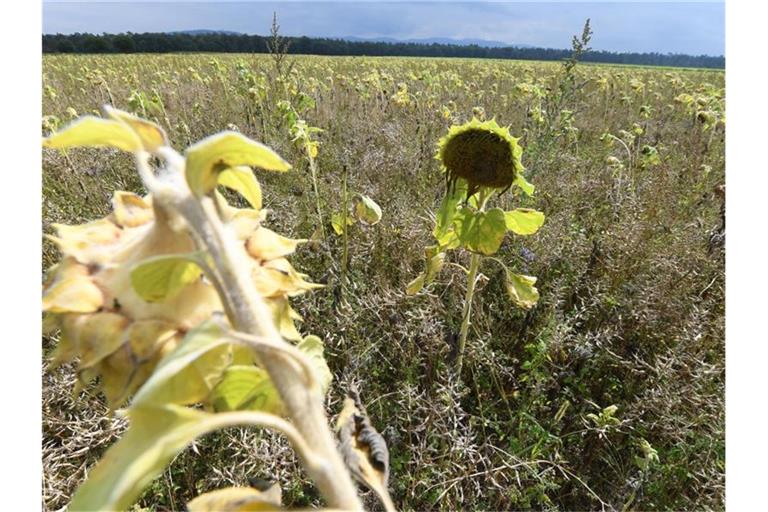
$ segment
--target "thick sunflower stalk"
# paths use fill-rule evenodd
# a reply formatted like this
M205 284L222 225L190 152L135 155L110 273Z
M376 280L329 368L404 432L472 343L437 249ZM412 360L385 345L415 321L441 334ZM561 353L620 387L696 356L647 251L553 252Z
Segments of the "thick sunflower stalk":
M188 148L183 155L173 150L158 125L107 107L108 119L85 117L44 140L45 147L109 146L133 153L148 196L116 191L112 200L113 212L105 218L79 226L56 225L56 236L49 237L59 246L63 260L49 271L44 284L43 307L47 327L62 331L54 356L54 364L77 359L80 387L97 378L111 408L117 408L132 398L126 413L132 422L128 432L102 459L75 495L70 509L126 509L172 458L198 436L225 426L252 424L273 428L285 434L331 507L349 510L361 509L361 503L329 429L322 399L332 377L323 356L322 341L312 335L303 339L293 323L301 318L289 305L289 297L316 288L286 260L301 241L286 238L262 226L261 189L249 167L285 172L291 167L269 148L231 131L210 137ZM220 185L238 191L254 208L231 207L216 189ZM217 500L256 491L235 489L218 491Z

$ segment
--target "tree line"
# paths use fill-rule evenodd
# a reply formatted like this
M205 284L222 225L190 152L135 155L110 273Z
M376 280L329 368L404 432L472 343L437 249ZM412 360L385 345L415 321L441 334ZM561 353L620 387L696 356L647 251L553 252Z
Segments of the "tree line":
M191 34L187 33L129 33L97 35L86 33L42 35L42 53L157 53L190 52L268 53L267 42L269 38L264 36L222 33ZM285 37L289 44L289 53L302 54L351 56L399 56L484 58L550 61L557 61L568 58L572 50L543 48L495 47L490 48L473 45L464 46L435 43L431 44L396 42L351 41L327 38L302 37ZM725 69L725 58L721 56L649 53L623 53L591 50L583 54L580 60L587 62Z

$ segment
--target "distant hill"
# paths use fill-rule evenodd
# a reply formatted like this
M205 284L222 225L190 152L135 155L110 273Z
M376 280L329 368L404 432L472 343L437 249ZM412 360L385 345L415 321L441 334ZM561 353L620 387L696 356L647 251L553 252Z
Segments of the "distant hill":
M354 36L344 36L337 39L355 42L382 42L395 44L400 43L428 44L435 44L461 46L467 46L474 45L486 48L500 48L504 47L525 48L532 48L532 45L516 43L509 43L501 41L478 39L459 39L440 37L433 38L407 39L401 39L385 37L373 38L366 38Z
M246 35L241 32L221 30L201 29L195 29L193 30L170 31L164 33L171 34L201 35L221 34L226 35Z

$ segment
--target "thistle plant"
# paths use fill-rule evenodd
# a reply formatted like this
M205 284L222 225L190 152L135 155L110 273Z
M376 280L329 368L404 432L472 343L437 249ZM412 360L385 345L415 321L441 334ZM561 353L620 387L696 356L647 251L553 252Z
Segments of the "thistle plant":
M43 140L44 147L60 149L82 146L108 146L132 153L148 195L117 191L112 198L112 214L78 226L56 225L53 240L62 252L62 260L48 271L43 290L44 327L61 332L53 358L55 364L77 359L79 388L97 379L111 409L129 404L119 412L130 419L130 427L89 474L70 502L70 510L125 510L177 454L198 437L215 430L238 425L255 425L274 429L286 436L331 508L350 510L362 508L347 468L329 428L322 402L332 377L323 357L323 342L316 336L301 336L294 323L301 318L290 306L289 298L316 288L287 259L301 241L281 236L264 226L261 188L250 167L277 172L287 172L291 166L269 148L234 132L223 132L192 145L181 154L170 147L166 135L159 125L105 106L109 119L85 116ZM232 487L199 497L189 504L189 510L259 510L279 508L279 491ZM252 208L231 207L217 189L220 185L235 190L249 202ZM354 451L359 465L368 460L369 452L363 439L346 448Z
M484 122L474 119L466 124L451 127L446 135L439 140L436 158L441 162L446 178L447 191L436 217L433 233L436 243L425 249L426 262L424 271L407 285L407 294L413 295L432 282L443 267L447 251L462 248L471 253L469 269L460 268L468 274L456 364L457 373L461 372L467 338L471 321L471 310L478 274L483 261L490 260L502 267L507 291L512 301L520 307L530 310L540 298L535 286L536 278L511 271L504 262L493 256L500 248L507 231L523 236L534 234L544 222L544 214L528 208L519 208L506 212L497 207L486 209L495 191L502 193L514 186L531 196L535 189L523 176L524 168L521 161L522 149L518 144L518 139L511 136L508 129L500 126L493 120Z

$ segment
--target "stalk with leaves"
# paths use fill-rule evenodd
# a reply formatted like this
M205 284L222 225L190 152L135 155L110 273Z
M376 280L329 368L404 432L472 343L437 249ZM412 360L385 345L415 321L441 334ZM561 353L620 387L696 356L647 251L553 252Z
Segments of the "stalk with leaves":
M91 472L70 503L70 510L125 510L176 455L199 436L229 426L254 425L273 429L285 435L331 508L349 510L362 509L354 483L329 428L322 400L333 378L323 357L323 342L316 336L301 336L294 323L301 318L290 306L289 297L320 287L309 282L287 260L301 241L286 238L265 227L261 188L250 167L277 172L287 172L291 166L270 149L235 132L222 132L188 147L182 155L174 150L160 126L122 111L105 106L109 118L84 117L43 140L46 148L61 149L82 146L105 146L131 152L148 195L117 191L112 198L113 213L104 218L78 226L55 225L56 235L51 237L62 253L62 261L49 270L42 293L46 329L61 331L53 363L78 360L79 388L98 378L111 409L129 404L121 413L130 419L130 427ZM266 493L252 488L226 488L193 500L189 509L211 511L246 502L260 510L279 508L279 489ZM220 185L240 193L253 208L232 208L217 190Z

